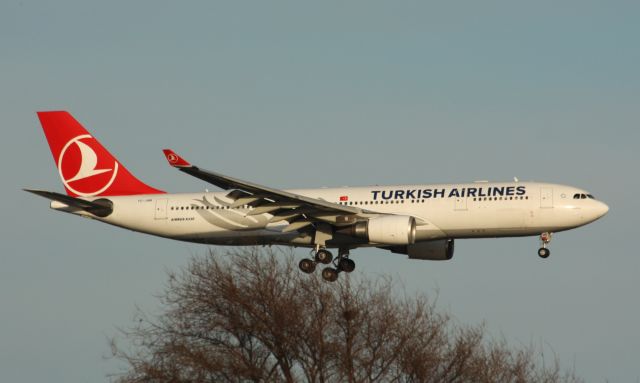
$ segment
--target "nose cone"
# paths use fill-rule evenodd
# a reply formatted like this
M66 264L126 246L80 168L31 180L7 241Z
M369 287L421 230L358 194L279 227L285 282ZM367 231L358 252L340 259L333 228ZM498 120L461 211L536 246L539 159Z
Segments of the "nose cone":
M594 201L596 202L596 206L594 207L596 218L596 219L601 217L605 215L609 210L609 206L604 203L600 201Z
M581 220L581 225L587 224L597 220L603 216L609 211L609 207L605 203L598 201L594 200L590 200L585 206L578 210L580 212Z
M590 223L602 217L609 211L609 207L604 203L600 201L591 200L588 207L584 209L584 216Z

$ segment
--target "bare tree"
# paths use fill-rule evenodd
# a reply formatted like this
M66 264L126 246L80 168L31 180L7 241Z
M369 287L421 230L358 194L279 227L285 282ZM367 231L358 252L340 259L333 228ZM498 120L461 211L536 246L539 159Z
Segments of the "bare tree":
M460 326L423 296L409 296L397 293L390 278L368 279L351 275L329 285L314 275L302 274L296 269L292 254L270 249L246 248L219 255L212 253L204 257L194 258L183 271L171 275L165 291L160 297L164 310L159 316L150 317L139 310L136 323L130 330L121 330L124 337L132 343L128 352L112 341L113 356L126 362L128 370L112 377L120 382L395 382L578 382L573 373L563 373L555 359L550 367L545 367L542 355L533 348L511 349L505 342L486 339L484 326Z

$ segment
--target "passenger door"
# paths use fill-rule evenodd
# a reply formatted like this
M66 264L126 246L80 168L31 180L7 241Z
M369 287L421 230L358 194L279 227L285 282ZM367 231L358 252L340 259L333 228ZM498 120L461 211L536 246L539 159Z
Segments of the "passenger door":
M167 219L167 211L168 199L164 198L162 199L158 199L156 200L155 211L155 219L158 220Z
M542 187L541 189L540 200L540 207L543 208L552 208L553 206L553 189L551 188Z

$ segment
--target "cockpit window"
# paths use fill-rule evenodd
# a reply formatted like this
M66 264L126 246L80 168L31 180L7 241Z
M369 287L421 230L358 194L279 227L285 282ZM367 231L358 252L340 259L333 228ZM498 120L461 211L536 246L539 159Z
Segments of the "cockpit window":
M589 194L579 193L577 193L573 195L573 199L587 199L587 198L591 199L595 199L593 195Z
M590 199L594 199L596 198L592 195L590 194L587 194L587 197Z

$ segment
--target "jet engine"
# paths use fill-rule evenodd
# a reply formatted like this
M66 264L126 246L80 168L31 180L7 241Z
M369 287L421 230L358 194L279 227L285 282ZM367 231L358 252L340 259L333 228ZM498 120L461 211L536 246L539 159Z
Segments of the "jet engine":
M367 221L358 222L354 225L350 227L347 234L364 239L370 242L391 245L406 245L415 243L416 227L416 223L414 218L409 216L400 216L392 215L372 218Z
M407 254L410 259L431 260L449 260L453 257L454 249L454 239L446 239L444 240L438 240L409 244L405 246L395 246L388 248L394 253Z

